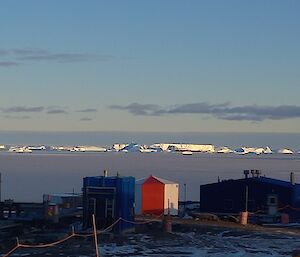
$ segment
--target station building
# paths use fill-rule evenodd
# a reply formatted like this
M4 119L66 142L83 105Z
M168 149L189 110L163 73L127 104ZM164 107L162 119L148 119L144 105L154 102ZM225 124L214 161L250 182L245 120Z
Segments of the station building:
M200 186L200 208L201 212L221 213L226 213L235 214L244 211L248 211L254 213L263 213L271 215L275 215L277 213L288 213L292 219L300 219L300 184L295 183L294 173L290 173L290 181L284 181L263 176L259 170L244 170L245 178L233 180L233 179L218 181L217 183L213 183Z
M137 180L136 182L135 199L135 213L141 215L141 214L168 215L178 215L178 195L179 187L178 183L156 177L151 175L150 177Z
M83 180L83 224L85 228L92 226L92 214L94 214L96 219L97 228L102 229L107 227L120 218L129 222L120 221L116 227L118 231L123 231L133 227L132 223L134 220L134 201L135 179L134 177L130 177L116 176L108 177L105 171L103 176L91 177L85 177Z

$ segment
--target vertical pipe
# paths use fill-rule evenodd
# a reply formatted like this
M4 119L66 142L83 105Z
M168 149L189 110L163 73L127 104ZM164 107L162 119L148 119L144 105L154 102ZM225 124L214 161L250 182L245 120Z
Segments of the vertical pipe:
M294 172L291 172L290 175L290 183L293 185L295 185L295 179ZM0 179L1 179L1 178L0 177Z
M95 243L96 257L100 257L99 252L98 245L97 232L96 227L95 216L93 213L92 218L93 223L94 239Z
M184 216L186 212L186 183L184 183Z
M246 186L245 199L245 212L249 211L248 210L248 186Z

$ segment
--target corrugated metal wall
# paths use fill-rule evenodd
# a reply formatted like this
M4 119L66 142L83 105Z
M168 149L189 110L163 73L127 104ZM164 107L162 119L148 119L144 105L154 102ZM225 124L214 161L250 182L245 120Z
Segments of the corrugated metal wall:
M178 215L178 192L179 188L178 184L165 184L164 197L164 214L168 214L168 207L171 215ZM169 206L168 205L169 202Z
M96 216L97 224L99 224L99 228L103 228L110 224L119 218L122 218L130 221L134 221L134 203L135 181L135 177L105 177L102 176L98 177L88 177L84 178L83 196L84 218L84 223L85 227L89 227L91 224L90 219L92 214L96 211ZM129 223L121 222L118 229L123 230L133 226Z
M140 215L142 214L142 183L136 183L135 186L135 214Z
M142 186L142 213L145 214L152 214L159 215L163 213L164 211L164 184L151 177L145 181Z

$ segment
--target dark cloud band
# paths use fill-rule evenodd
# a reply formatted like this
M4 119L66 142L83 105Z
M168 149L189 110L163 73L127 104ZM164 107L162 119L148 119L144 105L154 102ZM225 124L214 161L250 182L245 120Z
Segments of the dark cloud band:
M98 112L98 110L94 108L89 108L87 109L82 109L77 111L77 112L84 113L94 113Z
M54 110L49 110L45 113L50 114L67 114L68 112L66 110L62 109L52 109Z
M18 66L20 63L13 61L0 61L0 67L7 67Z
M1 110L5 113L33 113L42 112L45 108L41 106L33 107L16 106L12 107L6 108L4 108Z
M79 120L81 121L92 121L93 119L88 117L84 117Z
M151 104L144 104L134 103L127 105L123 106L119 105L114 105L110 106L111 109L115 109L128 111L134 115L153 116L157 116L171 114L199 114L208 115L219 119L228 120L243 121L241 120L251 121L278 120L300 118L300 106L289 105L273 106L267 106L251 105L232 107L229 103L215 104L211 104L202 102L200 103L185 104L168 107L163 107L159 105Z
M7 67L19 65L28 62L39 62L43 61L47 62L68 63L84 62L95 61L101 61L105 62L114 59L114 56L107 54L101 54L77 53L57 52L53 52L46 50L42 49L28 48L22 49L0 49L0 67Z

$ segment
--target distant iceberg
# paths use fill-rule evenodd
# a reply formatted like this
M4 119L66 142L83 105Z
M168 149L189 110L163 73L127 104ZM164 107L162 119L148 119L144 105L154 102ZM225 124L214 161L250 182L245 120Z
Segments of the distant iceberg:
M108 150L112 151L116 151L117 152L123 149L127 146L129 145L127 144L113 144L113 146Z
M135 143L131 143L127 145L123 148L121 149L120 150L120 151L125 152L140 152L141 146Z
M82 152L106 152L107 150L107 149L102 147L96 146L78 146L76 147L77 151Z
M182 151L182 153L181 151L182 155L192 155L194 153L190 151Z
M187 144L169 143L158 143L150 146L150 148L154 148L153 149L157 148L162 150L163 151L177 151L184 152L182 151L201 152L206 152L213 153L215 152L215 148L214 145L208 144Z
M223 146L216 149L217 154L218 153L233 153L234 151L228 147L227 146Z
M30 153L33 151L30 149L26 146L20 146L22 147L15 146L11 146L8 151L10 152L23 153Z
M272 154L273 152L271 148L267 146L265 149L264 153L267 154Z
M291 154L295 153L291 150L287 148L282 148L284 149L280 149L279 148L278 153L283 154Z
M46 150L46 146L42 145L40 146L28 146L29 151L30 150L37 151Z
M237 148L234 152L238 154L258 154L256 155L265 154L270 154L274 152L270 149L271 148L267 146L266 148L258 147L243 147Z
M119 150L122 152L136 152L147 153L158 152L158 150L147 146L148 145L140 145L135 143L131 143L127 145L123 148Z

